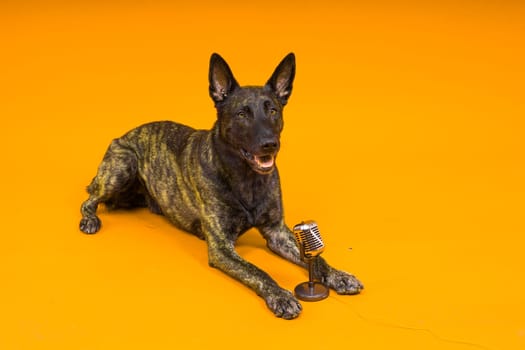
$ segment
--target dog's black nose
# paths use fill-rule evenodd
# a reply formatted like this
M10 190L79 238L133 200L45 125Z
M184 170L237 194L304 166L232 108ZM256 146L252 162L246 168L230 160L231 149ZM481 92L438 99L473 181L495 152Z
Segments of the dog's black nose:
M268 153L272 153L276 151L277 151L278 147L279 146L277 141L273 139L271 140L266 140L262 142L260 148L262 152Z

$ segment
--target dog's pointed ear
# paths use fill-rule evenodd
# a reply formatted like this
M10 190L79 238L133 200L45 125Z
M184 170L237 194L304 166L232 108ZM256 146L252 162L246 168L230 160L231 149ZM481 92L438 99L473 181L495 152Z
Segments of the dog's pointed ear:
M271 77L268 81L265 86L266 89L270 89L277 97L282 105L285 106L291 94L293 82L295 75L295 57L294 53L289 53L280 63L275 70Z
M239 86L226 62L221 56L216 53L213 53L210 59L209 78L209 90L210 96L216 104L225 100L225 98Z

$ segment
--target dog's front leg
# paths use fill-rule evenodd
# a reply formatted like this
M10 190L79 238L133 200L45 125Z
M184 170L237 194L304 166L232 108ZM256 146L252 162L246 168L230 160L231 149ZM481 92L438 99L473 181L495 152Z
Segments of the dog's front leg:
M209 263L211 267L217 268L251 288L260 296L264 299L268 307L277 317L281 317L285 319L291 319L295 318L300 314L302 307L299 302L292 293L282 288L266 273L254 265L248 262L242 258L235 252L233 243L224 238L220 238L215 234L208 234L207 236Z
M307 267L301 256L300 252L292 232L282 221L278 225L258 228L267 242L268 248L272 251L285 259L303 267ZM333 289L339 294L358 294L364 287L362 283L353 275L343 271L331 267L321 256L314 260L313 267L313 275L325 285Z

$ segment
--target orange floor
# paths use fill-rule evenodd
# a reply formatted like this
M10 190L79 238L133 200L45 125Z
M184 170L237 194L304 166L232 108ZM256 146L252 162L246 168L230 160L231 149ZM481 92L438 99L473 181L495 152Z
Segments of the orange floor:
M219 2L179 5L174 2L43 2L25 1L0 3L0 37L1 195L2 241L0 248L0 349L242 349L256 347L278 349L525 349L525 210L525 7L517 1L468 1L396 3L287 1ZM207 265L205 244L146 211L101 213L104 228L97 236L85 236L78 231L80 202L110 140L142 122L171 118L204 129L214 122L214 110L207 91L208 59L213 51L223 54L241 84L263 84L285 53L297 53L297 75L286 118L283 146L279 159L288 225L315 218L326 242L325 259L359 276L367 288L360 296L331 296L322 302L305 304L300 318L288 322L274 317L254 293ZM305 272L269 253L257 232L250 232L239 241L238 252L270 273L283 286L290 289L307 278Z

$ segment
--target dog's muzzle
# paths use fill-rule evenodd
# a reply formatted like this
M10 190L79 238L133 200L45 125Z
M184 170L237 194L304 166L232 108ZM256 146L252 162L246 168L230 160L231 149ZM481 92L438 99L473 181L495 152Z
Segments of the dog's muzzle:
M242 157L246 160L253 170L260 174L266 175L272 173L275 167L275 158L277 154L277 149L270 153L265 153L255 154L251 153L242 147L241 152Z

